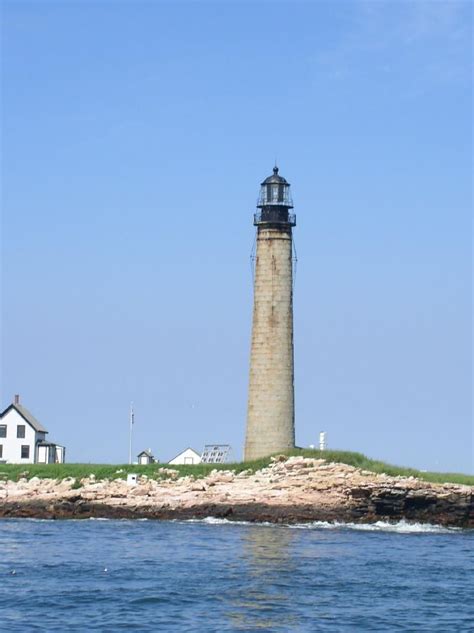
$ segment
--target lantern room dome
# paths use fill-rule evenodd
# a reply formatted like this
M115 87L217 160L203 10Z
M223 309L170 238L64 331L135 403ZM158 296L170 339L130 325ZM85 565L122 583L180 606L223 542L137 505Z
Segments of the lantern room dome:
M279 169L276 165L273 169L273 174L265 179L261 184L263 187L263 185L274 184L280 184L289 185L289 184L285 178L279 175Z

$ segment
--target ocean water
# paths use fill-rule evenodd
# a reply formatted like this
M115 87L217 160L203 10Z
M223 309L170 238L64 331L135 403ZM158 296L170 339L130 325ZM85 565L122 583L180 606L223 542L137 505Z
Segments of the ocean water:
M10 632L139 631L221 632L225 631L324 632L366 631L449 632L474 631L474 531L405 524L390 525L381 523L370 526L337 526L321 523L294 527L242 524L210 519L204 521L176 522L87 520L75 521L0 520L0 630Z

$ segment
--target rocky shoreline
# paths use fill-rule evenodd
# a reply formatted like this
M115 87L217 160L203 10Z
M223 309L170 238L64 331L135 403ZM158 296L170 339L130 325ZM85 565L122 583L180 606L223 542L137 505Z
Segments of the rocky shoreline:
M320 459L281 456L274 459L269 467L255 473L214 470L206 478L178 477L177 471L170 468L158 468L158 480L141 476L135 486L121 479L98 481L92 476L82 480L79 488L74 479L56 480L32 478L0 483L0 518L76 519L91 518L183 520L211 517L240 521L280 523L300 523L318 521L361 523L402 520L456 527L474 528L474 487L454 484L434 484L414 478L394 477L362 470L343 464L328 463Z

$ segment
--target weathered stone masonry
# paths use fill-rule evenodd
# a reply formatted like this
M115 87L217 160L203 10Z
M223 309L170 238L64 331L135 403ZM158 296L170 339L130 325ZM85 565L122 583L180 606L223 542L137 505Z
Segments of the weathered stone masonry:
M262 213L255 217L258 231L255 270L253 320L245 459L250 460L295 447L294 405L293 313L292 242L292 224L288 213L291 203L289 196L282 193L280 204L268 204L266 184L272 177L261 184L265 190L263 196ZM283 181L289 187L285 180L276 174L276 179Z

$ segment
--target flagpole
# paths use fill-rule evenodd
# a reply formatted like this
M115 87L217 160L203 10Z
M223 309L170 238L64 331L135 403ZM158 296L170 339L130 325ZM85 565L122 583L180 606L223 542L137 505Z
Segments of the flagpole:
M132 436L134 420L133 402L132 401L130 405L129 426L129 463L131 466L132 462Z

